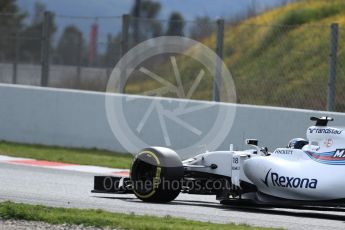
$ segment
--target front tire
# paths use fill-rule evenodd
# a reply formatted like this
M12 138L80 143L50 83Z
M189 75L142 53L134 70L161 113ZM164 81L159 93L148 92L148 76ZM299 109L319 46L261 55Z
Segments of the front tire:
M170 149L161 147L150 147L142 150L135 158L132 164L130 175L133 186L133 192L138 198L146 202L165 203L174 200L179 194L181 190L181 179L183 178L184 170L182 162L177 153Z

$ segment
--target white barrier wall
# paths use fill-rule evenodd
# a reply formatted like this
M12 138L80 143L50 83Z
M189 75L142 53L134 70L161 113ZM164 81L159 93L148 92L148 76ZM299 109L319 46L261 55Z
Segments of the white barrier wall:
M32 143L48 145L74 147L107 149L122 152L127 151L115 137L108 123L106 114L104 93L25 86L0 84L0 140L24 143ZM309 120L309 116L331 116L335 118L334 126L345 126L345 114L316 111L270 107L226 104L222 103L216 104L204 102L192 102L192 104L199 105L209 104L211 107L185 118L190 124L203 130L213 124L214 111L220 109L233 109L236 105L236 113L233 126L218 149L228 149L231 142L238 149L244 148L244 138L258 138L260 145L268 146L270 150L279 146L286 146L288 141L294 137L305 137L306 129L313 123ZM154 99L147 97L126 96L114 94L115 101L123 100L130 101L128 108L123 109L128 124L135 130L148 106ZM187 147L190 143L194 143L203 136L191 135L181 129L178 124L170 121L166 123L171 144L169 147L177 149ZM141 139L153 145L168 146L158 122L159 118L153 117L152 121L148 120L142 132L138 134ZM196 153L207 147L208 140L204 140L206 147L198 145L193 148ZM163 99L163 103L186 103L183 101L177 100Z

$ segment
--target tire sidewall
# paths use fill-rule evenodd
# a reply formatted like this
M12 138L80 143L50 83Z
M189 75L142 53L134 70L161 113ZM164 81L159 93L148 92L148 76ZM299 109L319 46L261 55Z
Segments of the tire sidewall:
M184 171L183 167L182 162L177 153L170 149L164 148L158 148L152 147L150 148L146 148L139 152L135 158L132 163L130 175L131 179L132 183L136 183L132 179L133 179L133 175L137 161L140 161L143 155L149 155L155 160L156 164L156 173L153 179L153 187L152 191L147 194L141 194L133 187L133 191L136 196L140 199L144 201L153 202L168 202L176 198L180 192L181 188L181 180L183 177Z

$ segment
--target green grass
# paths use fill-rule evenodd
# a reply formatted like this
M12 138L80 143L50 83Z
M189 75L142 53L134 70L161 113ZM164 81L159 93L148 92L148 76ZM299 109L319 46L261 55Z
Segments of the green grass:
M15 157L31 158L39 160L57 161L59 162L79 164L86 165L92 165L109 167L116 168L122 168L126 169L129 168L132 160L132 154L127 154L117 153L104 150L90 149L63 148L61 147L52 147L37 145L19 144L1 141L0 144L0 155L14 156Z
M319 0L305 0L272 10L244 21L237 25L227 27L225 31L224 48L224 60L234 78L239 103L264 105L281 106L324 110L326 106L326 99L330 36L330 23L339 22L341 32L344 28L343 24L345 19L345 2L338 0L331 1ZM337 90L336 111L345 111L345 95L341 90L345 85L345 78L343 62L345 58L344 45L344 37L340 33L339 41L337 79ZM210 39L208 45L212 44Z
M265 105L324 110L326 106L327 90L327 80L329 67L330 27L331 23L339 23L338 55L337 66L336 98L335 107L336 111L345 111L345 94L343 90L345 86L345 38L344 34L345 16L345 0L300 0L282 7L270 10L259 15L245 20L235 25L226 25L224 33L224 61L231 73L235 83L238 103L247 104ZM201 67L183 57L178 57L177 61L182 78L183 84L188 90L188 84L193 81ZM210 100L212 93L212 77L202 79L206 86L201 85L196 91L194 99ZM136 93L151 89L153 85L151 81L146 81L143 77L140 86L135 88L138 84L134 82L128 85L128 92ZM213 50L215 46L215 34L212 34L201 42ZM169 68L171 63L167 63L165 70L172 72ZM167 79L175 79L166 73Z
M80 225L81 223L85 226L105 227L108 226L112 228L145 230L166 229L182 229L180 230L199 229L217 230L228 229L240 230L249 229L269 229L267 228L263 228L251 227L247 225L223 224L215 224L195 221L191 221L179 218L173 218L169 216L163 217L164 218L149 216L141 216L133 214L125 214L113 213L100 210L87 210L64 208L55 208L38 205L21 204L10 202L0 203L0 217L4 219L18 219L32 221L41 221L52 224L63 224L63 223Z

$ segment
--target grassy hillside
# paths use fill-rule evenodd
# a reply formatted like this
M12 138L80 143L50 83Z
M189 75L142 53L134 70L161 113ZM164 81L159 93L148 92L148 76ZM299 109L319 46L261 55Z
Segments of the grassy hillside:
M344 33L345 13L345 0L308 0L297 2L283 7L274 9L252 18L246 20L236 25L227 25L225 29L224 48L224 60L232 74L236 87L238 103L281 106L324 110L326 106L326 100L330 38L330 23L339 23L339 29L336 107L336 111L345 111L345 95L342 91L345 86L345 37ZM184 84L188 87L197 75L200 67L183 57L178 57L177 62L181 68ZM193 99L211 99L212 78L208 78L198 89ZM135 88L133 82L129 83L128 91L133 93L147 89L154 85L150 80L141 81L140 88ZM202 42L212 49L215 43L215 35L211 35ZM162 70L161 66L156 71ZM168 79L173 80L171 75Z
M225 61L233 74L238 92L239 102L253 104L273 105L304 108L325 109L329 57L330 35L330 24L337 21L341 26L345 20L345 1L312 1L302 1L282 8L276 9L232 27L227 28L225 38ZM341 95L341 90L345 85L343 68L345 68L344 63L343 43L345 42L342 32L343 27L340 27L337 92L339 96L337 103L337 110L345 111L344 102L341 100L345 95Z

